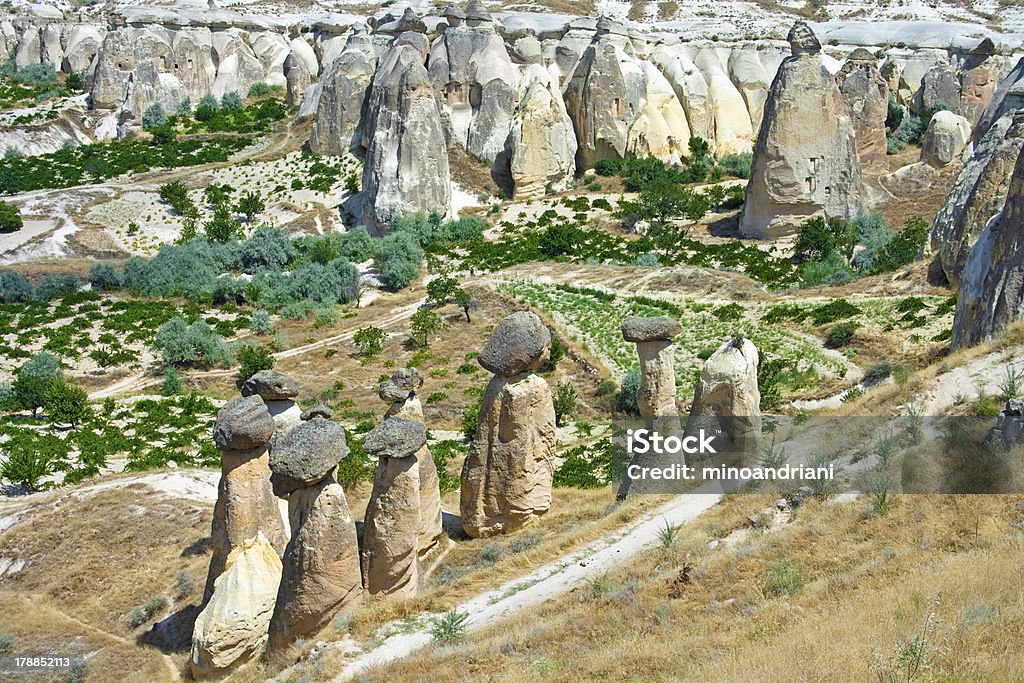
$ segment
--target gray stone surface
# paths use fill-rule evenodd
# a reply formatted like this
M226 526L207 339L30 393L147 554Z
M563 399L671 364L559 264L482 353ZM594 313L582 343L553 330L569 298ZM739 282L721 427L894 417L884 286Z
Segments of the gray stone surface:
M621 328L624 340L631 342L641 342L661 340L669 340L681 332L681 327L680 323L666 316L656 317L650 317L628 316L622 323Z
M426 442L426 428L422 422L395 416L387 419L380 425L366 435L364 442L364 449L366 453L380 457L395 458L405 458L414 455Z
M497 326L478 357L480 365L496 375L509 377L524 372L538 369L549 358L551 339L550 332L537 315L531 312L520 311L507 316Z
M338 424L316 416L311 420L303 422L273 443L269 462L275 494L281 497L287 496L296 489L312 485L324 478L348 452L343 428Z
M264 370L256 373L247 379L239 383L239 389L243 397L258 395L266 401L276 401L293 399L298 396L299 390L297 383L289 377L281 373L271 370Z
M219 450L247 450L266 445L271 441L275 428L275 423L262 398L257 395L232 399L219 410L213 433L215 444Z

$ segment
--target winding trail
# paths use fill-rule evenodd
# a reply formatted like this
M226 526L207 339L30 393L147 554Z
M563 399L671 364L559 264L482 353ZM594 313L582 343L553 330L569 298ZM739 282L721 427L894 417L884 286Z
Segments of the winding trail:
M564 594L579 586L628 562L639 553L657 545L659 533L667 524L678 526L694 521L718 502L722 495L713 493L679 495L653 511L647 513L631 523L559 559L459 605L457 610L468 615L467 631L477 630ZM349 680L370 668L385 665L411 655L431 644L430 615L424 614L419 620L423 625L415 630L394 635L350 662L333 680L337 683Z

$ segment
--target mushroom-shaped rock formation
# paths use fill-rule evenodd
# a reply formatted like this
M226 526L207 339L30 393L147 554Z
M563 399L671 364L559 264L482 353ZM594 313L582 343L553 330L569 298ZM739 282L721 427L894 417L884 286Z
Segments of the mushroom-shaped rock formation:
M485 391L479 417L479 425L462 470L460 505L463 529L473 538L510 532L528 525L550 508L555 444L555 417L551 392L546 381L534 372L550 353L550 333L534 313L520 312L507 317L498 324L478 360L486 368L496 373Z
M387 594L405 597L415 596L418 585L419 530L420 524L419 468L415 456L426 444L426 429L422 422L394 416L388 418L365 437L364 450L369 454L378 456L379 460L364 523L362 562L364 584L370 594Z
M286 538L280 511L270 485L269 457L267 449L275 430L275 424L262 398L256 395L231 400L219 411L214 429L214 441L221 454L221 475L211 528L212 552L203 599L208 600L213 592L216 579L223 573L228 557L233 550L262 532L279 553L283 548Z

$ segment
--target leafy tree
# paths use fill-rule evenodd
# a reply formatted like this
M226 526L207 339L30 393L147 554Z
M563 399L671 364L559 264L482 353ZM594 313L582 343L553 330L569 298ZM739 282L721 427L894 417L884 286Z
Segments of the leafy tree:
M241 243L239 254L239 263L244 272L253 274L262 269L282 270L296 258L296 251L289 233L282 228L269 226L260 226L253 231L245 241Z
M825 260L831 253L836 252L848 261L852 254L856 240L856 229L844 221L834 218L827 221L820 215L803 222L798 229L797 239L793 248L793 258L796 263L802 263Z
M443 275L432 280L427 285L427 301L435 304L439 306L446 304L448 300L455 297L457 291L461 290L457 281L449 275Z
M43 351L34 355L17 370L12 388L15 402L19 408L32 411L34 418L37 414L39 409L45 405L46 394L51 385L61 376L62 371L60 361L53 354Z
M44 395L44 406L49 417L52 422L62 424L68 424L75 427L88 419L91 413L86 391L60 376L51 382Z
M482 406L482 400L466 406L463 410L461 418L461 427L463 435L468 441L472 441L475 437L479 424L479 416Z
M414 236L404 231L386 236L380 241L379 248L375 261L377 266L381 271L383 283L392 290L399 290L409 285L419 273L423 252Z
M627 413L634 414L638 412L637 398L639 391L641 379L640 367L631 367L624 376L621 383L619 392L616 398L616 402L620 410Z
M476 299L474 298L462 288L459 288L454 295L456 305L463 309L463 311L466 317L467 323L471 323L470 310L477 305Z
M240 225L234 218L229 207L221 203L214 209L214 213L212 218L203 225L204 232L208 240L215 243L225 243L237 238L240 233Z
M177 366L196 365L229 365L231 352L222 337L214 332L206 322L198 321L190 325L181 318L177 317L164 324L157 330L153 350L160 355L164 364Z
M387 333L380 328L373 326L367 326L357 330L353 338L353 342L362 354L367 357L375 357L380 353L383 348L383 344L387 337Z
M690 138L688 145L691 155L693 159L699 159L708 156L710 148L709 142L700 137L694 136Z
M272 370L275 360L271 352L267 347L256 344L243 344L238 347L237 356L240 364L238 378L244 380L259 372L265 370Z
M557 426L563 426L565 422L565 418L570 418L575 417L577 408L578 392L571 382L565 381L559 383L554 394L553 401Z
M218 104L216 98L211 94L207 94L202 97L195 108L194 117L197 121L206 122L212 119L216 114L218 110Z
M182 117L191 117L193 113L193 109L191 101L189 97L186 97L177 104L175 111L176 115Z
M4 201L0 201L0 233L12 233L20 230L23 226L23 220L18 209L14 204Z
M17 448L11 447L10 441L7 445L5 457L0 462L0 477L28 491L39 491L39 481L53 472L53 456L44 451L44 447L40 444L30 442L17 444Z
M710 202L706 196L681 187L675 182L665 177L659 177L646 184L634 201L621 201L619 211L620 215L633 217L637 220L655 221L663 224L673 218L684 216L692 220L698 220L705 215L710 206Z
M724 170L728 175L743 179L749 179L751 171L753 155L750 151L745 153L733 154L723 156L718 162L718 166Z
M111 291L121 289L123 285L123 281L121 273L110 263L99 263L91 268L88 278L91 288L95 291Z
M236 208L238 212L246 216L247 220L250 222L258 215L262 213L266 208L266 203L260 194L255 191L247 191L239 198Z
M430 335L444 327L442 319L431 309L419 309L410 319L410 324L411 338L422 347L428 345Z
M249 327L254 333L262 335L269 334L273 329L270 313L262 308L253 312L250 317Z
M143 113L142 120L142 127L147 130L162 126L167 123L167 115L161 104L155 103L147 108Z
M330 236L323 236L314 239L310 242L307 250L308 257L315 263L326 265L335 259L338 255Z
M340 254L352 263L361 263L376 257L380 241L370 236L365 227L359 226L348 231L342 236Z
M34 298L40 301L50 301L58 298L62 298L79 290L80 284L77 275L71 273L60 275L52 273L44 273L41 277L35 289Z
M548 226L540 235L538 241L538 248L543 255L548 258L555 258L573 254L577 248L586 238L585 232L576 225L566 222L559 222Z
M216 206L227 203L230 199L230 195L234 192L234 188L226 183L223 184L213 183L204 189L203 195L206 202L211 206Z
M160 186L158 194L162 201L166 202L175 211L180 215L185 216L197 215L198 213L194 203L190 198L187 187L180 181L174 181Z
M177 139L177 135L174 129L168 123L160 126L150 129L153 145L162 146L174 144Z
M892 237L878 253L869 272L873 274L892 271L912 262L922 250L929 234L930 226L920 216L911 216L905 223L902 231Z

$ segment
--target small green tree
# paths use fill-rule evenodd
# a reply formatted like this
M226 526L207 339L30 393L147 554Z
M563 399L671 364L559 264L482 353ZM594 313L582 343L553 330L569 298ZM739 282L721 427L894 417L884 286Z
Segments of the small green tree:
M474 439L479 425L479 416L482 405L480 401L465 406L461 418L461 426L462 432L467 441L471 441Z
M73 91L82 91L84 88L84 77L82 72L71 72L66 77L64 83L65 87Z
M52 383L61 377L61 366L59 360L54 355L44 351L38 353L31 358L18 369L12 388L16 405L22 409L32 411L34 417L45 404L46 394Z
M448 275L443 275L430 281L427 285L427 299L428 303L433 303L439 306L446 304L448 300L455 297L457 291L461 290L456 280Z
M221 107L224 111L239 110L243 108L244 106L242 99L238 92L231 91L224 94L221 99Z
M272 370L275 360L271 352L267 347L256 344L243 344L238 348L237 357L240 365L239 370L239 378L243 380L247 379L258 372L265 370Z
M76 427L88 419L91 413L87 394L84 389L75 385L64 378L60 377L51 382L45 393L44 400L44 407L52 423L67 424Z
M559 383L554 394L553 401L557 426L563 426L566 418L571 418L575 417L577 408L578 393L573 384L567 381L564 381Z
M800 263L822 261L834 251L848 261L851 257L856 243L856 228L852 225L835 218L826 221L824 217L818 216L806 221L799 226L798 230L797 239L793 247L793 257L795 262Z
M240 231L240 225L232 216L230 208L227 205L221 204L215 207L213 217L202 226L208 240L214 243L225 243L238 238Z
M444 327L444 323L440 317L431 309L421 309L411 316L410 323L411 339L420 346L428 346L430 335Z
M11 233L16 232L23 227L23 221L18 208L14 204L4 201L0 201L0 233Z
M476 299L460 287L455 293L455 304L462 308L466 317L467 323L471 323L470 310L476 306Z
M247 217L247 221L251 222L266 209L266 203L260 194L255 191L246 191L239 199L235 210Z
M161 391L161 394L165 396L174 396L180 394L182 390L181 377L181 373L174 365L165 367L164 376L164 380Z
M165 111L161 104L155 103L146 109L143 114L142 121L143 128L147 130L163 126L167 121L167 116Z
M383 348L383 344L387 337L387 333L383 330L374 326L369 326L358 329L353 337L353 341L362 355L372 358L379 354Z
M216 98L211 94L207 94L201 98L196 107L194 113L194 117L197 121L204 122L211 120L216 115L218 108L218 104Z

